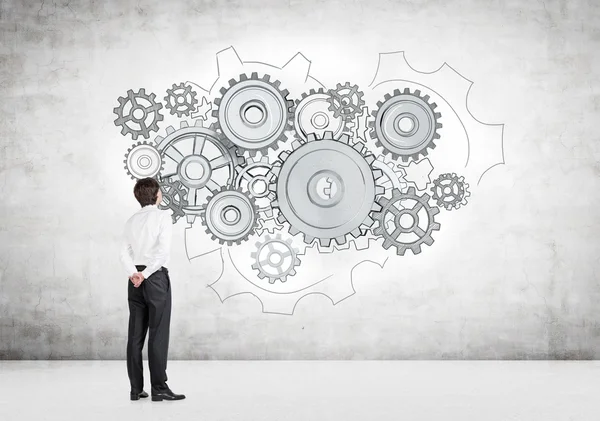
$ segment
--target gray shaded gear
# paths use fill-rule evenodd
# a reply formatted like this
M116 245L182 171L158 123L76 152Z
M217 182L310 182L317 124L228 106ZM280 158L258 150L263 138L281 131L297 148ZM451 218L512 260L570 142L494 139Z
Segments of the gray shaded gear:
M112 110L117 116L113 123L117 126L122 126L121 135L131 134L133 140L137 140L138 136L141 135L146 139L150 137L150 131L158 131L158 122L163 120L163 116L159 110L163 108L161 102L156 102L154 93L147 95L144 88L140 88L138 92L134 93L130 88L127 92L127 96L118 98L119 105ZM125 109L129 111L125 115ZM131 127L136 124L139 127Z
M383 247L388 250L391 246L396 247L398 255L403 256L407 249L411 249L414 255L421 253L421 245L425 244L431 246L435 240L431 237L432 231L440 229L440 224L436 222L434 217L439 213L439 208L428 204L430 196L426 193L421 196L417 195L414 187L410 187L406 194L394 188L390 199L380 196L377 201L382 209L373 213L373 219L378 222L378 226L373 229L373 233L384 238ZM419 226L420 218L419 213L424 213L427 217L427 224L425 228ZM414 201L413 207L405 208L401 202ZM410 225L401 221L403 216L408 216L411 221ZM407 235L417 239L400 239L401 235Z
M433 194L432 198L436 201L438 206L443 207L447 210L457 209L467 204L467 197L470 197L470 193L468 190L469 184L466 183L463 176L458 177L456 173L446 173L438 176L438 178L433 181L433 185L430 190Z
M217 118L216 126L230 143L253 156L260 152L265 155L269 149L277 150L279 146L277 143L287 141L286 131L293 129L294 102L288 99L289 92L285 89L280 91L280 81L271 82L269 74L259 78L257 72L253 72L249 78L246 74L241 74L238 82L234 79L229 80L229 87L220 89L221 98L216 98L213 103L217 108L212 111L212 116Z
M362 113L362 107L366 104L363 99L364 93L358 90L358 85L351 85L350 82L346 82L343 86L339 82L335 89L331 89L328 91L329 95L329 110L333 112L334 117L341 117L347 120L351 120Z
M323 87L317 90L312 89L307 93L303 93L300 99L296 101L294 124L296 133L303 139L306 140L308 134L313 133L318 136L322 136L325 131L332 131L335 138L347 131L350 122L341 114L336 116L334 111L330 110L331 102L330 103L331 95L324 92Z
M381 170L384 175L376 180L376 183L385 189L385 194L391 195L391 191L394 187L404 193L408 190L408 184L405 179L406 173L403 168L387 158L383 155L379 155L372 165L376 168Z
M167 96L163 97L166 103L166 108L170 110L171 115L177 114L180 119L183 115L188 116L195 110L198 100L196 97L197 93L193 90L191 85L182 82L180 85L173 84L171 89L167 89Z
M256 261L252 264L252 268L258 271L258 277L261 279L267 278L272 285L277 280L282 282L286 282L288 277L296 274L296 267L300 265L301 261L299 258L299 249L292 247L292 238L283 239L281 234L278 233L274 238L268 235L265 236L265 240L256 242L256 251L251 253L251 257Z
M310 244L317 239L321 247L330 247L332 239L339 245L347 243L348 235L356 238L366 233L360 228L372 226L373 220L369 214L380 207L375 201L376 196L384 192L383 188L376 186L375 180L382 175L381 171L372 167L375 157L367 151L362 142L353 143L346 133L335 139L331 132L326 132L322 138L318 138L313 134L309 134L306 141L297 140L292 143L293 150L280 153L278 162L271 168L276 179L269 187L277 195L272 205L280 211L277 219L279 223L289 222L289 233L293 235L303 234L305 243Z
M262 216L267 219L273 217L273 209L271 203L275 195L269 189L269 185L273 176L270 171L272 166L269 162L268 156L262 156L259 160L255 160L251 157L247 159L245 165L237 165L236 170L235 187L249 194L255 201Z
M172 223L175 224L179 218L185 215L183 208L187 205L186 198L186 191L183 185L177 180L172 181L168 180L163 180L159 176L157 180L159 183L162 195L162 201L158 204L158 208L164 210L171 210Z
M248 239L250 235L254 233L257 226L258 210L253 198L239 189L226 186L222 186L220 190L214 192L214 194L210 197L200 213L202 224L207 227L206 233L210 235L212 239L218 241L221 245L225 243L230 246L234 244L240 244Z
M164 161L160 153L155 146L146 141L140 141L130 147L125 155L124 163L127 174L130 175L131 179L140 179L148 177L153 178L163 169Z
M383 101L377 103L377 109L371 112L375 120L369 122L370 132L370 137L375 140L376 145L384 149L384 153L392 155L393 159L400 157L406 162L411 158L418 161L419 154L428 156L427 148L434 149L436 145L433 140L441 138L437 130L443 127L439 121L441 114L435 111L437 104L429 101L429 95L421 96L420 90L415 90L412 94L409 88L405 88L402 92L398 89L394 90L392 95L386 94Z

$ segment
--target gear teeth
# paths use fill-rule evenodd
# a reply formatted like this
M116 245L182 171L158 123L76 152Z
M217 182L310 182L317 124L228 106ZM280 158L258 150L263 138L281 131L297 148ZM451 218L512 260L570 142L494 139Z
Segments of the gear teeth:
M266 82L267 83L271 82L270 81L270 75L266 74L265 74L262 79L262 81Z
M239 76L240 81L246 81L248 80L248 76L245 74L240 74L240 78Z
M368 155L364 157L368 164L371 165L372 165L375 160L375 156L371 154Z
M258 80L259 79L258 74L257 72L252 72L251 75L250 79L254 80Z
M291 145L293 150L296 150L299 149L302 145L304 143L298 140L294 140Z
M331 243L331 239L329 238L320 238L319 241L320 246L323 247L330 247Z
M181 129L189 127L188 122L186 121L181 121L180 124L180 128L183 128Z
M362 225L369 227L370 227L374 224L374 220L369 216L368 216L363 220Z
M288 230L289 234L293 236L300 234L300 231L294 227L292 226L290 226Z
M350 235L352 235L352 237L357 238L363 235L363 232L359 229L361 228L355 228L354 230L350 232Z
M278 223L283 224L287 222L286 218L281 214L279 214L276 219Z
M347 240L345 235L337 237L336 236L335 240L338 245L342 245L346 244Z
M166 129L166 133L170 135L171 134L176 130L172 127L174 126L168 126Z
M376 186L375 189L375 195L381 195L385 193L385 191L384 187L380 186Z
M331 131L325 131L322 137L322 139L333 140L333 132ZM321 140L321 138L317 138L315 137L316 140ZM314 134L313 135L314 137Z
M312 244L315 239L315 237L304 234L304 240L303 238L304 243L308 244Z

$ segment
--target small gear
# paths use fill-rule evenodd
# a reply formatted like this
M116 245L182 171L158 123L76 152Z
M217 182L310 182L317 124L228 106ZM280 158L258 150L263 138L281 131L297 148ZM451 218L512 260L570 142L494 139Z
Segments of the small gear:
M162 195L162 200L158 205L158 209L168 210L172 211L171 217L174 225L180 217L184 216L184 208L187 204L186 199L186 191L183 185L177 180L173 181L165 180L159 177L158 180Z
M333 112L333 117L341 117L347 120L351 120L362 113L362 108L365 104L365 102L362 98L365 94L358 90L358 85L351 85L350 82L346 82L344 86L338 83L336 89L329 89L329 110Z
M442 206L447 210L457 209L467 204L467 199L470 195L468 189L469 185L465 181L463 176L458 177L456 173L446 173L441 175L433 181L433 186L430 188L433 194L433 198L437 203L438 206Z
M382 175L381 171L372 167L375 157L368 152L361 142L353 143L346 133L334 140L332 132L325 132L322 138L318 138L313 134L309 134L306 141L297 140L292 144L293 152L285 151L279 155L280 161L271 169L276 179L270 186L270 190L276 193L276 199L271 204L279 210L278 223L290 223L289 233L293 235L300 233L304 234L304 243L311 244L316 237L321 247L330 247L332 239L339 245L346 243L349 235L355 238L365 234L361 228L370 226L374 222L369 215L371 211L379 209L379 205L374 201L376 196L384 192L382 187L376 186L375 180Z
M388 250L392 245L396 247L398 255L404 256L406 250L410 248L414 255L421 253L421 244L433 245L434 240L431 235L433 230L440 230L440 224L435 221L435 215L439 213L439 208L427 204L430 198L429 194L417 195L414 187L410 187L405 194L394 187L391 199L381 196L377 201L382 209L373 213L373 219L378 222L378 226L373 229L373 233L384 238L383 247ZM415 202L411 207L405 207L403 202L408 201Z
M218 108L212 111L212 116L217 118L217 127L232 144L253 156L260 152L265 155L269 149L278 149L278 143L287 140L285 132L292 129L294 102L286 98L290 93L286 90L280 90L280 81L271 82L269 74L259 78L255 71L249 78L246 74L241 74L238 81L231 79L228 88L223 87L220 91L222 97L214 99L214 103Z
M373 165L374 167L380 169L384 175L376 180L377 184L384 188L386 196L390 197L392 188L396 188L405 194L408 189L408 184L405 179L406 173L404 169L382 155L379 155Z
M238 189L233 188L226 186L222 186L220 190L214 192L200 213L202 224L207 227L206 233L211 235L212 240L216 240L221 244L227 243L230 247L234 242L239 245L243 241L247 240L257 227L258 209L252 197Z
M144 88L140 88L138 92L134 93L131 89L127 91L127 96L118 98L119 105L112 110L118 116L114 121L114 125L122 127L121 135L131 134L133 140L137 140L137 136L141 135L146 139L150 137L150 131L158 131L158 122L163 120L163 116L159 110L162 109L162 104L155 101L155 94L146 95Z
M411 93L409 88L405 88L403 92L398 89L394 90L393 95L386 94L384 100L377 103L378 108L372 112L374 119L368 123L371 129L370 137L376 141L376 145L383 148L386 154L391 154L394 160L400 158L406 162L411 158L417 161L420 153L424 156L428 155L427 148L434 149L436 145L433 140L441 138L437 130L443 127L439 121L441 114L435 111L437 104L429 102L429 95L422 96L419 89Z
M301 262L298 256L300 251L293 247L291 238L283 240L281 234L278 233L274 238L268 235L265 236L265 240L256 242L257 251L250 254L255 261L251 268L258 270L258 277L261 279L268 278L269 283L273 284L277 279L282 282L286 282L288 277L296 274L296 268Z
M333 132L334 137L337 137L346 131L349 123L341 114L334 116L335 112L329 109L331 95L324 92L323 87L316 90L312 89L307 93L303 93L300 100L296 100L295 115L294 123L296 132L302 139L306 140L308 134L313 133L320 137L327 131Z
M140 141L132 146L128 149L124 159L125 169L132 179L140 179L148 177L154 177L163 169L164 161L160 153L155 146L146 141Z
M183 115L188 116L195 110L198 100L196 97L197 93L193 90L191 85L182 82L180 85L173 84L171 89L167 89L167 95L164 99L166 103L166 108L170 110L171 115L177 114L180 119Z
M249 193L250 196L256 200L260 214L266 218L272 218L273 214L273 209L270 203L274 197L273 193L269 191L269 185L273 176L270 172L271 166L268 156L264 156L255 161L253 158L248 158L245 165L236 166L236 172L235 187L241 188L242 191Z

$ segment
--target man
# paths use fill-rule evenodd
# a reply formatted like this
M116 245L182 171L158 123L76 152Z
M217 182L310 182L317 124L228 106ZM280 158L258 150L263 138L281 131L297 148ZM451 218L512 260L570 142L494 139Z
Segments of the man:
M152 401L173 400L185 399L184 395L173 393L166 384L167 378L166 372L169 337L171 306L171 286L167 266L169 259L172 231L171 217L168 211L161 210L156 206L162 201L162 194L158 183L153 177L137 180L133 190L135 197L142 207L126 221L124 232L124 236L120 259L129 277L128 286L129 319L127 353L127 368L131 386L130 399L135 401L149 396L143 389L143 367L142 352L147 330L149 330L148 355L150 373Z

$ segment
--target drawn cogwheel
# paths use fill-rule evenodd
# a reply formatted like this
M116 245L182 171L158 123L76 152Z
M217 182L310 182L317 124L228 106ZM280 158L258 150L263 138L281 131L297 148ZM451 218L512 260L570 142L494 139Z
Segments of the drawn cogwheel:
M206 233L211 235L212 240L217 240L221 244L227 243L230 247L233 243L240 245L242 241L246 241L255 230L257 226L258 210L253 198L239 189L223 186L211 196L200 214L202 222L207 228Z
M329 131L333 132L333 136L337 137L346 131L351 122L347 121L342 115L335 116L334 111L330 110L330 103L331 95L324 92L323 88L316 90L312 89L307 93L303 93L300 100L296 100L294 124L296 133L303 139L306 140L308 134L312 133L321 138L325 132Z
M400 157L406 162L411 158L418 161L419 154L428 155L427 148L434 149L436 145L433 140L441 138L437 130L441 128L442 124L438 122L441 117L440 113L434 111L438 105L429 102L430 97L427 95L421 96L420 89L411 94L409 87L402 92L398 89L394 90L393 95L386 94L384 100L377 103L378 108L372 112L374 120L369 122L371 138L375 139L376 144L384 149L384 153L392 155L393 159Z
M164 99L166 103L166 108L170 110L171 115L177 114L180 119L183 115L188 116L194 111L198 102L196 98L197 93L193 90L191 85L187 85L183 82L179 85L173 84L171 89L167 89L167 95Z
M250 195L255 201L262 216L270 219L273 215L273 210L271 203L274 195L269 189L269 185L273 176L270 172L272 167L267 156L263 156L261 159L256 161L252 158L248 158L245 165L236 166L236 177L234 185Z
M128 149L124 159L125 169L132 179L140 179L148 177L155 177L163 168L164 162L157 148L151 144L145 141L140 141L132 146Z
M140 88L138 92L134 93L131 89L127 91L127 97L118 97L119 106L115 107L112 111L118 116L114 121L114 125L122 127L121 135L131 134L133 140L137 140L138 135L142 135L145 139L149 138L151 131L158 131L158 122L163 120L163 115L158 111L163 108L161 103L155 101L155 94L146 95L144 88Z
M280 81L270 82L270 76L266 75L260 79L255 71L249 78L246 74L241 74L239 82L231 78L228 88L221 88L220 92L223 97L213 100L218 109L213 110L212 115L217 118L217 127L231 143L253 156L260 152L265 155L269 149L278 149L278 142L287 140L285 132L292 129L293 110L294 102L287 99L288 91L279 89Z
M470 196L470 192L468 190L469 185L465 181L463 176L459 177L454 173L446 173L441 175L433 181L434 185L430 188L433 194L433 198L437 203L438 206L442 206L447 210L457 209L467 204L467 200L466 198Z
M377 184L385 189L385 195L390 197L392 189L395 188L404 193L408 190L408 184L405 179L406 173L404 169L382 155L379 155L373 165L374 167L381 170L383 176L375 180Z
M380 197L377 202L381 205L381 210L373 213L373 218L379 223L372 233L384 237L383 248L388 249L392 246L396 247L398 255L403 256L407 249L411 249L414 255L421 253L421 244L433 245L434 240L431 235L433 230L440 230L440 224L435 221L434 216L439 213L439 208L428 205L429 196L425 194L418 196L414 187L410 187L406 194L397 189L393 189L391 199ZM404 206L406 201L415 202L409 207Z
M164 210L172 210L171 218L174 225L180 217L184 216L184 208L187 204L186 199L186 191L183 185L178 181L171 181L158 178L159 183L162 195L162 201L158 204L158 208Z
M296 274L296 268L301 262L298 256L300 251L293 247L291 238L283 240L281 234L278 234L273 238L266 234L265 240L256 242L257 251L251 253L251 257L256 260L252 267L257 270L259 279L268 278L269 283L273 284L277 279L282 282L286 282L288 276L292 276Z
M336 89L330 89L328 101L330 105L329 110L333 112L334 117L341 117L347 120L351 120L362 113L362 106L366 103L362 98L365 94L358 90L358 85L350 85L350 82L346 82L344 86L338 83Z
M279 156L279 162L271 169L277 180L271 184L269 189L277 195L272 205L279 210L278 221L290 223L289 233L293 235L303 233L305 243L310 244L316 237L321 247L329 247L333 238L338 245L346 243L348 234L356 238L366 233L360 228L371 226L373 221L369 215L373 210L379 209L374 197L384 192L382 187L376 186L375 180L381 176L381 171L371 166L376 158L367 152L362 143L352 143L347 133L334 140L332 132L326 132L322 138L318 138L313 134L309 134L306 141L298 140L292 143L293 152L284 151Z

